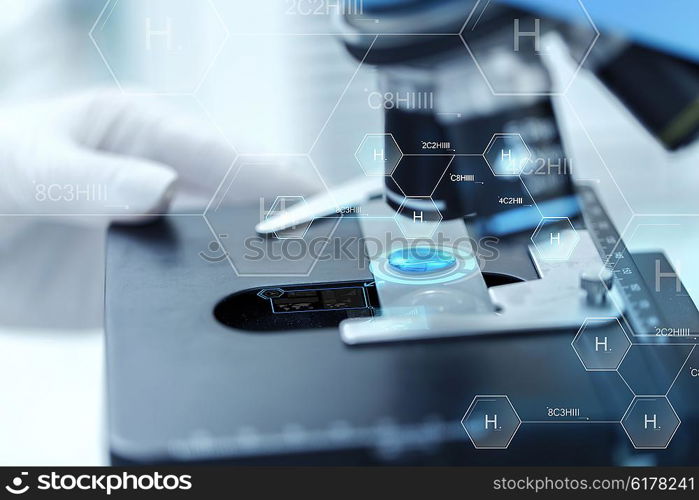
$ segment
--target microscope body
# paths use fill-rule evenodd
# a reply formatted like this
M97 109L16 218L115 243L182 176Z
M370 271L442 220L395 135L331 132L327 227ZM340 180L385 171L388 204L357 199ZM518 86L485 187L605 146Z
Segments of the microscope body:
M385 199L392 209L405 216L444 220L467 218L488 234L533 229L543 217L575 217L579 212L574 199L572 176L575 166L566 155L551 97L564 93L569 83L554 81L545 61L556 35L565 42L575 63L592 71L666 148L674 150L692 142L699 133L699 114L694 112L699 92L699 65L611 36L601 36L591 24L563 22L513 8L501 2L477 2L470 0L454 0L394 2L374 0L364 2L362 11L351 10L337 17L337 25L347 49L355 58L378 68L381 93L391 99L385 103L385 132L392 137L405 155L397 168L387 162Z

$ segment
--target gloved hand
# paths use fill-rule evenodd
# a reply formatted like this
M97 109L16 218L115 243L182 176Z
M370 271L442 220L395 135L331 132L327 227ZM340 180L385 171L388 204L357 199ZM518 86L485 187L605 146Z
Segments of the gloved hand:
M100 90L59 100L0 110L0 214L67 216L71 220L137 222L151 215L166 212L176 190L192 195L212 196L236 157L232 147L211 131L211 127L157 108L143 99L126 97L116 91ZM294 172L293 164L279 160L278 164L264 166L265 172L243 171L236 179L231 199L250 204L261 196L271 197L282 184L285 192L308 194L318 190L318 182Z
M94 91L83 95L0 110L0 276L0 329L4 326L59 329L100 328L102 321L104 261L104 226L111 221L140 222L166 211L175 191L200 201L199 210L210 200L235 158L232 148L215 134L208 123L199 123L155 107L152 99L130 98L111 91ZM299 172L293 158L273 157L258 168L243 168L227 188L226 202L257 204L260 196L270 200L281 194L310 194L318 189L319 179ZM206 248L192 248L195 253Z

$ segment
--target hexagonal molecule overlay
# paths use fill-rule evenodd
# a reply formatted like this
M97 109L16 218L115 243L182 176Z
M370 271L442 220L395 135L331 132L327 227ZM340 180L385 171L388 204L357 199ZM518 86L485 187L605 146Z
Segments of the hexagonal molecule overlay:
M614 371L618 368L629 350L632 344L617 318L587 318L572 341L572 347L587 371Z
M495 176L519 176L527 165L531 159L531 152L520 134L516 133L504 133L500 134L495 134L491 139L483 154L489 167Z
M302 196L278 196L265 216L265 220L285 212L288 209L295 205L307 205L306 199ZM309 229L313 221L303 221L297 224L282 230L274 232L275 237L279 239L288 239L303 238Z
M507 396L501 395L494 396L476 396L461 421L463 427L475 447L479 449L503 449L507 448L521 424L521 420Z
M324 260L324 265L331 266L335 263L324 253L341 218L341 214L311 221L301 221L291 228L283 229L267 236L256 234L255 227L258 223L295 206L306 203L305 198L319 187L312 188L309 193L309 186L324 186L323 181L313 163L307 155L240 155L231 167L205 211L204 216L221 251L237 276L302 277L308 276L320 260ZM261 186L258 179L270 175L271 171L289 174L289 182L270 179L269 183ZM250 203L251 196L250 185L258 186L256 194L259 198ZM203 250L209 242L201 242Z
M576 67L563 71L554 79L550 78L542 63L543 58L561 48L556 39L546 35L559 28L557 20L509 7L500 2L480 0L475 2L473 9L461 33L463 42L493 94L498 95L553 95L565 92L583 65L599 34L581 0L558 0L555 7L576 25L575 36L569 37L574 57L578 63Z
M396 213L395 218L396 222L406 239L428 239L432 237L442 220L442 215L434 201L429 197L406 197Z
M532 235L531 239L540 259L550 261L564 261L569 259L581 239L569 219L565 217L544 217L539 224Z
M355 152L355 156L365 174L369 176L377 176L392 175L402 157L402 153L392 134L367 134Z
M189 0L110 0L105 6L90 32L90 37L116 82L122 89L130 85L142 87L141 92L176 94L186 94L195 92L214 63L228 36L228 31L211 1Z
M681 422L669 400L664 396L635 396L621 421L622 425L635 449L664 449L668 447Z

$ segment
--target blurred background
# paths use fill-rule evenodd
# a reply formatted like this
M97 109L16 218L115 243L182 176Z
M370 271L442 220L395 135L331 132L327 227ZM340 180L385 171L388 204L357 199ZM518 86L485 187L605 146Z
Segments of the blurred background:
M353 155L358 144L346 138L382 130L382 110L366 106L367 94L377 89L376 72L350 58L333 34L330 9L308 9L314 4L296 0L267 0L263 2L109 0L0 0L0 121L3 106L77 92L95 86L119 88L191 114L230 142L239 153L293 154L309 152L330 186L361 173ZM104 435L102 305L104 230L82 228L37 218L1 217L0 222L0 395L0 464L98 464L106 462ZM576 175L596 183L619 228L627 227L633 213L695 215L699 155L696 145L674 155L667 154L591 77L580 73L565 98L555 98L569 155L576 162ZM171 18L172 40L158 35L152 43L174 43L174 58L155 57L143 48L143 17L152 18L152 30L164 30ZM668 253L674 262L691 260L696 243L695 217L683 217L681 232L694 235ZM552 52L553 66L562 72L571 71L572 63L561 50ZM636 248L658 247L651 234L633 243ZM699 290L699 273L684 281L694 296Z
M359 65L350 58L334 35L330 19L336 9L330 5L319 10L306 0L273 0L265 2L214 2L113 0L109 2L77 0L2 0L3 14L0 27L3 46L13 48L0 53L3 102L55 96L92 86L117 86L114 81L132 93L144 92L194 113L206 112L236 148L243 153L304 153L308 151L351 78L355 76L345 98L349 101L375 87L374 71L367 67L355 74ZM144 50L143 18L152 17L152 31L165 30L170 18L175 55L168 59ZM363 128L381 130L382 112L376 109L355 117ZM335 167L326 170L330 177L343 178L343 168ZM167 44L167 38L153 33L152 45ZM197 110L197 99L206 110ZM172 96L167 94L192 94L196 96Z

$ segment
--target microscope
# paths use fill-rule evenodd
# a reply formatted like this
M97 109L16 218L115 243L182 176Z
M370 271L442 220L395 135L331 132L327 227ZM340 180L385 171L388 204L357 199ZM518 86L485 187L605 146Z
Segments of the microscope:
M668 260L661 252L630 253L592 186L576 182L574 164L567 158L552 99L570 83L552 72L545 61L552 37L564 42L580 67L595 74L665 148L675 150L693 142L699 132L699 64L596 30L583 11L576 20L538 15L503 2L460 0L365 0L336 14L338 35L354 59L377 68L386 130L355 158L384 184L382 197L303 226L300 238L260 237L253 229L260 220L260 207L226 208L226 182L203 218L170 216L148 227L114 227L109 231L105 288L110 452L114 464L204 462L256 464L421 464L594 465L635 463L699 464L697 451L685 445L699 439L699 406L681 374L664 372L668 356L680 367L699 332L699 312ZM624 379L632 374L676 382L676 393L652 398ZM360 241L359 254L348 256L329 243L288 261L273 258L296 244ZM635 410L660 404L673 411L656 411L665 431L645 435ZM197 253L211 242L212 229L225 258L205 261ZM251 241L261 250L253 261L244 259ZM500 416L498 432L490 432L494 414ZM657 337L657 330L684 333Z
M361 11L349 10L335 18L344 45L355 58L378 69L381 92L386 97L385 128L387 141L395 142L404 155L398 165L386 160L385 203L405 221L398 223L406 237L440 235L440 227L452 232L456 221L464 221L471 239L486 237L509 238L529 231L531 258L536 260L540 281L524 280L505 263L515 257L507 255L512 246L501 245L500 262L479 262L486 281L480 287L465 279L451 298L442 281L426 279L427 287L414 278L416 292L402 295L394 288L406 289L405 282L391 273L390 256L373 262L386 317L393 308L419 307L420 297L439 302L434 314L417 314L415 321L375 321L369 326L353 320L340 327L347 342L430 337L458 330L464 335L463 322L473 326L473 332L558 328L565 322L553 321L550 310L559 310L574 323L592 316L619 317L640 298L618 297L613 276L623 242L618 235L594 229L589 208L599 216L600 205L591 186L574 186L572 162L566 156L551 98L571 84L555 78L545 61L554 34L563 39L578 67L592 71L666 149L675 150L692 142L699 132L696 98L699 87L699 65L613 36L600 34L581 5L578 19L564 21L548 18L499 2L440 1L364 2ZM445 248L433 252L397 251L399 259L409 258L435 266ZM632 320L637 331L648 332L659 326L658 314L648 313ZM364 235L386 232L373 221L362 221ZM431 221L435 232L417 230L426 221ZM455 259L473 254L473 248L457 252ZM562 290L570 294L570 302L564 304ZM599 220L604 228L610 227L610 220ZM541 316L532 313L542 304ZM390 333L400 322L399 334ZM473 314L466 314L470 302Z

